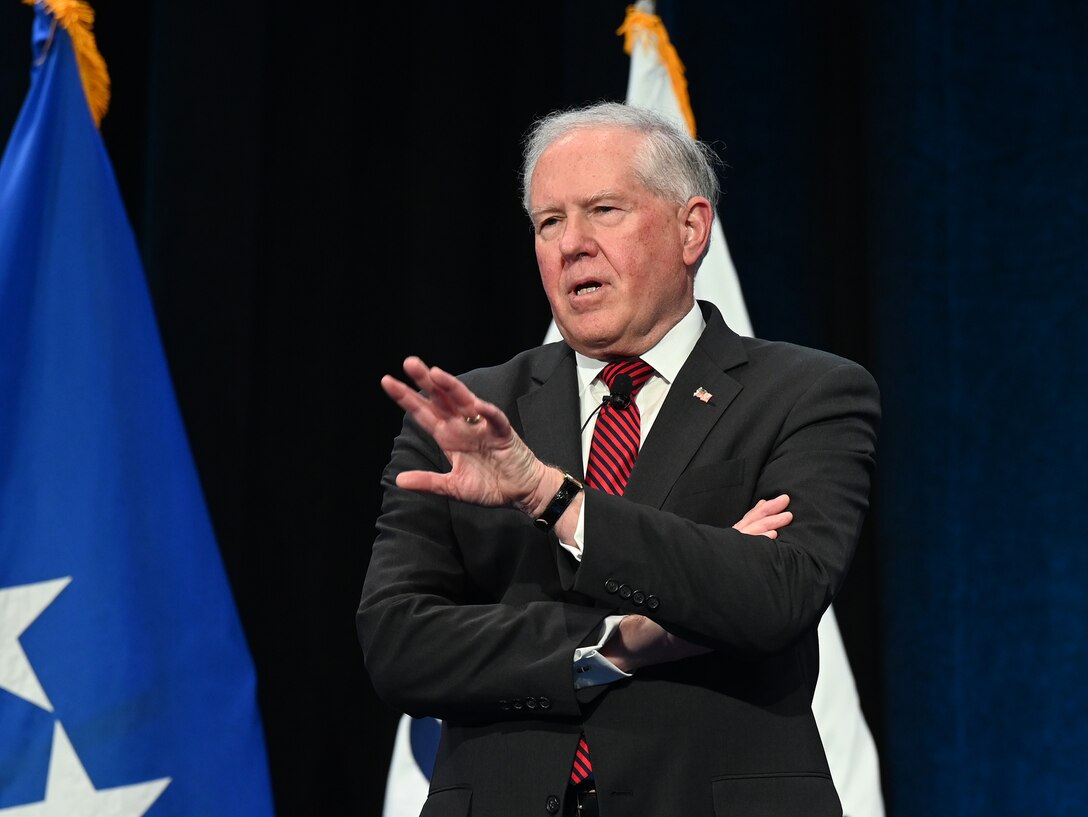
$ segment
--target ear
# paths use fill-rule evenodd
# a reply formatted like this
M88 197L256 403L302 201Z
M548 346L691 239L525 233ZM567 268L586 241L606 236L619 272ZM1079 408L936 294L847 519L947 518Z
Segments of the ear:
M699 195L690 199L682 210L684 262L690 266L695 265L704 255L709 244L713 219L713 209L708 199Z

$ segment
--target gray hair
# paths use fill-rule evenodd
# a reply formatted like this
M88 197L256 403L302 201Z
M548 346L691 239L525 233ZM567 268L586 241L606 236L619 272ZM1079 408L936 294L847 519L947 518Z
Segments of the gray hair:
M708 199L716 210L720 189L716 169L721 161L710 146L691 137L681 125L654 111L617 102L600 102L583 107L553 112L534 122L524 140L522 176L522 204L528 214L530 210L530 187L533 172L543 152L555 141L577 130L607 127L629 130L646 136L643 144L632 159L633 171L641 183L655 195L682 205L694 196L702 196Z

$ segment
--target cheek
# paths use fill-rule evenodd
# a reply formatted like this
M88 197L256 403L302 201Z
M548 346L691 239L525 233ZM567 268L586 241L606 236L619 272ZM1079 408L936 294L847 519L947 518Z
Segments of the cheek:
M628 269L640 288L650 292L671 288L671 276L663 275L664 271L676 268L681 262L682 248L670 231L672 226L660 224L644 228L630 238L624 248Z
M556 253L550 250L547 246L537 242L536 249L536 258L542 284L546 292L550 293L557 284L561 269L560 259Z
M655 243L653 252L647 252L639 258L637 266L632 267L633 273L629 280L632 289L638 296L635 307L639 314L646 316L658 316L673 309L678 300L684 296L688 283L688 274L681 264L678 255L681 249L675 248L668 250L660 241Z
M630 236L631 242L639 247L639 252L648 257L652 257L659 262L670 258L674 264L682 252L682 231L675 220L667 218L655 218L642 221Z

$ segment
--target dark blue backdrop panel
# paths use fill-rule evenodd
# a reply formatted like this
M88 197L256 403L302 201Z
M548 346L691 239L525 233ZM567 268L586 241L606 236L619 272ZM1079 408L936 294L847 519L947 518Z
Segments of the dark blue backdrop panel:
M882 436L879 544L882 553L887 791L894 815L1083 815L1088 809L1088 781L1082 771L1088 746L1088 694L1082 681L1088 668L1088 527L1080 510L1087 492L1088 356L1088 118L1083 101L1088 85L1088 10L1079 3L887 3L866 7L865 76L868 241L875 295L875 347L886 412Z

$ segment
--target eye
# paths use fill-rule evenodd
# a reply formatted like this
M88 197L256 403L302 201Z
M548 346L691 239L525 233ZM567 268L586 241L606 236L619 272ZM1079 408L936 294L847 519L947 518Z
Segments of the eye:
M618 224L623 217L626 211L620 207L606 204L600 204L593 207L591 213L591 218L597 223L603 226L614 225Z
M537 225L537 233L543 237L547 237L550 233L554 232L560 220L556 217L548 217L541 220Z

